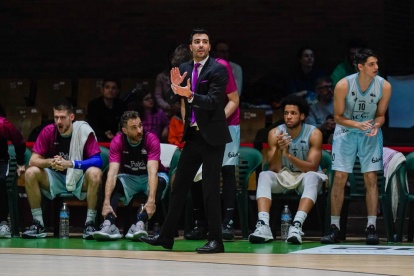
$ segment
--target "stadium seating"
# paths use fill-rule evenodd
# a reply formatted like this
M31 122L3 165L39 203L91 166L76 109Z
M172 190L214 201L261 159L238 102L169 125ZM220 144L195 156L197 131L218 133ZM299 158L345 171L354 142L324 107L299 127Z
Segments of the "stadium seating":
M397 238L396 242L402 242L403 232L406 215L407 210L408 206L410 210L409 213L408 238L408 242L413 242L414 222L414 194L410 193L409 192L406 185L407 181L407 172L414 172L414 152L412 152L406 156L406 163L401 166L401 170L399 172L399 179L400 187L399 202L398 217L397 234Z

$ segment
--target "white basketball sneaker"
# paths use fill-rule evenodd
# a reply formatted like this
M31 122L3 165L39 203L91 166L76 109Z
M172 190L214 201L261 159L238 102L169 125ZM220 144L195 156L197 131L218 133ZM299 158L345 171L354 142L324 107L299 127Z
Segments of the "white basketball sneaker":
M145 231L144 224L142 221L139 221L135 224L131 225L131 226L126 236L125 237L133 241L141 241L140 238L143 237L147 237L148 235L147 231Z
M289 229L287 241L293 244L302 244L302 237L304 234L302 231L299 223L295 223L294 225L289 227Z
M254 233L250 234L248 238L251 243L264 243L273 240L272 232L271 231L269 225L266 225L263 220L258 220L257 224L256 225L256 231L255 229Z

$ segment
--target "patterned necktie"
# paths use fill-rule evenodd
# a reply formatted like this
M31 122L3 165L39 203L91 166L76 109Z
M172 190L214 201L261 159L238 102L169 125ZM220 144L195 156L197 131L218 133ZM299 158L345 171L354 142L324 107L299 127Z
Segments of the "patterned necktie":
M195 91L198 75L198 67L202 64L198 63L195 63L192 77L192 92L196 92ZM195 119L194 111L192 109L192 113L191 124L194 124L196 120Z

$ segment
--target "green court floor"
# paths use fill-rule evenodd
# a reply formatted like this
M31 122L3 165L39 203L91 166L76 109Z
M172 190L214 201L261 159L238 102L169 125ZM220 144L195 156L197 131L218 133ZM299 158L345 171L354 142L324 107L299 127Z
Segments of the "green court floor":
M105 242L90 241L84 240L80 237L74 237L66 240L53 237L49 237L44 239L38 239L30 240L19 238L6 239L0 240L0 247L11 248L28 248L67 249L81 249L104 250L124 250L147 251L161 251L166 250L161 247L153 247L141 242L133 242L126 239L121 239L117 241ZM253 244L244 240L238 240L231 242L225 242L225 249L226 253L246 253L269 254L285 254L301 250L322 246L316 237L313 241L306 241L301 245L293 245L284 242L278 241L262 244ZM180 238L175 240L173 251L182 252L193 252L196 248L204 245L207 241L188 241ZM359 240L340 243L343 244L348 244L361 245L365 244L363 240ZM387 245L387 243L383 242L379 245ZM406 246L411 244L402 244Z

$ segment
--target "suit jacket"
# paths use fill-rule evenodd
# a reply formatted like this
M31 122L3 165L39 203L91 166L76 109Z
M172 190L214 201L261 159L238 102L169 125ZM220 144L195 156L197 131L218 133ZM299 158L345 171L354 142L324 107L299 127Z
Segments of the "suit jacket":
M191 121L192 111L193 110L200 133L207 143L213 146L223 145L232 141L227 124L224 109L224 100L226 95L225 91L228 80L228 74L225 67L209 57L202 68L197 80L197 82L192 103L188 103L188 99L185 99L185 121L182 142L186 141L186 134ZM192 79L194 65L194 61L190 61L182 64L178 67L182 76L186 71L187 74L180 86L186 86L188 78ZM167 102L171 105L181 100L181 96L173 92L170 87L166 97Z

